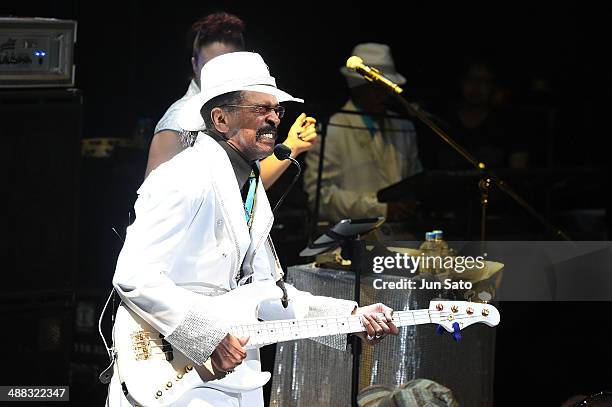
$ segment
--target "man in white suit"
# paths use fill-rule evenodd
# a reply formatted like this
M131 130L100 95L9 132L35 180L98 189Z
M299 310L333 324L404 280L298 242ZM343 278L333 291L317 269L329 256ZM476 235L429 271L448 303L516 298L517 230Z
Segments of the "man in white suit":
M216 57L203 67L201 91L186 103L179 120L183 129L200 132L193 148L186 149L153 171L138 190L139 196L135 204L136 220L128 229L125 244L119 257L113 283L124 304L162 334L171 345L199 365L210 359L216 371L229 372L245 360L258 368L258 352L244 350L249 338L237 338L228 333L226 318L241 307L229 310L212 309L211 296L221 295L242 285L257 281L273 285L283 275L269 237L273 215L259 176L259 161L273 153L277 128L284 111L278 102L299 100L278 89L265 63L257 53L235 52ZM367 331L361 337L372 344L388 333L397 334L398 330L391 322L391 309L381 304L358 308L355 302L311 295L288 286L290 305L286 316L327 316L361 314ZM186 393L175 405L204 406L263 406L262 388L241 395L208 388L196 388ZM121 381L116 368L109 392L108 405L128 405L121 387ZM284 311L279 301L269 307ZM376 319L375 314L383 312L385 317Z

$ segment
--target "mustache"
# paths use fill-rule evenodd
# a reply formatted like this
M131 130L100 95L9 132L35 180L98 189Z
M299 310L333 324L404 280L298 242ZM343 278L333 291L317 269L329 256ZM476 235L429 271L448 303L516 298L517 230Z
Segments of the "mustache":
M258 129L256 133L256 139L259 140L263 134L267 134L269 133L273 134L274 138L276 138L277 131L277 127L273 125L268 124Z

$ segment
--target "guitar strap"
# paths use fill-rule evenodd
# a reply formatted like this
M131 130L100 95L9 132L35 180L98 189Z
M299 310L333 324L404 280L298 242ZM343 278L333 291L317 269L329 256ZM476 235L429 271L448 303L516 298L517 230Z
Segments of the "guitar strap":
M242 191L245 211L245 218L250 232L253 221L254 215L254 209L256 201L256 192L258 181L258 169L255 165ZM267 235L267 242L275 259L275 272L273 277L276 279L276 285L284 291L281 301L284 308L288 308L288 294L284 282L284 273L270 235ZM241 266L240 272L238 277L238 281L242 280L244 274ZM245 284L252 282L251 277L245 281Z

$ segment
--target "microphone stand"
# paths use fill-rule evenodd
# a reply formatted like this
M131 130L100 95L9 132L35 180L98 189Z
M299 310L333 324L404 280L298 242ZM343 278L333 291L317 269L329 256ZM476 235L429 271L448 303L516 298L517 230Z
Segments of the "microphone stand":
M284 200L289 191L290 191L301 173L301 167L298 161L290 156L291 150L282 144L277 144L274 149L274 154L278 160L283 160L288 159L296 166L298 170L291 182L272 210L273 215L275 214L277 209ZM275 283L282 290L283 294L281 298L281 302L284 308L287 308L289 300L287 291L284 282L284 275ZM277 267L282 268L280 261L273 244L270 233L268 234L267 239L274 256Z
M296 174L287 188L285 192L278 201L272 210L273 213L276 213L277 208L279 207L284 200L289 191L290 191L296 182L299 177L301 173L301 167L298 161L293 158L289 156L284 159L289 159L297 168L298 170Z
M318 223L320 207L321 192L322 176L324 160L325 145L327 129L331 116L327 116L327 120L323 123L319 132L320 138L320 150L317 174L315 201L313 213L310 228L309 239L311 244L315 236Z
M413 105L404 98L400 96L403 92L403 89L381 74L379 70L367 66L363 64L363 60L357 56L351 56L347 61L346 66L350 69L358 73L370 82L374 82L393 95L396 100L401 104L408 113L418 118L484 175L479 184L481 191L481 195L482 215L481 222L486 222L486 211L488 204L488 193L490 185L494 185L503 191L528 212L538 220L557 237L567 241L571 241L568 235L561 230L550 223L545 217L541 215L521 197L504 181L491 171L487 169L486 164L478 160L440 128L431 118L432 116L423 110L417 105ZM486 229L483 223L481 227L481 241L484 242Z
M482 177L478 184L481 191L481 242L486 241L486 213L488 206L488 198L491 185L494 185L504 192L520 206L534 217L558 238L568 241L571 241L570 237L560 229L555 226L530 205L503 180L499 178L496 174L487 168L486 164L478 160L462 146L454 140L445 132L419 107L410 103L398 93L391 90L385 87L410 114L415 116L424 123L441 138L456 151L478 170L482 173Z
M351 261L351 267L353 270L355 275L354 280L354 300L359 306L360 300L361 279L363 258L363 254L365 251L365 241L361 240L358 236L348 242L347 247ZM351 392L351 406L357 406L357 397L359 390L360 366L360 358L362 351L362 345L361 340L357 335L353 335L350 337L351 341L352 361Z

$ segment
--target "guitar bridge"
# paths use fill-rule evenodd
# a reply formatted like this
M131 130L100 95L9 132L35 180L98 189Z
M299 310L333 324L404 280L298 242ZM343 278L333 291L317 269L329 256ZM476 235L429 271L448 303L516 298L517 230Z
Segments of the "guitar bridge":
M133 345L133 349L135 354L136 360L148 360L151 356L151 351L150 338L149 333L141 330L134 332L131 336Z

